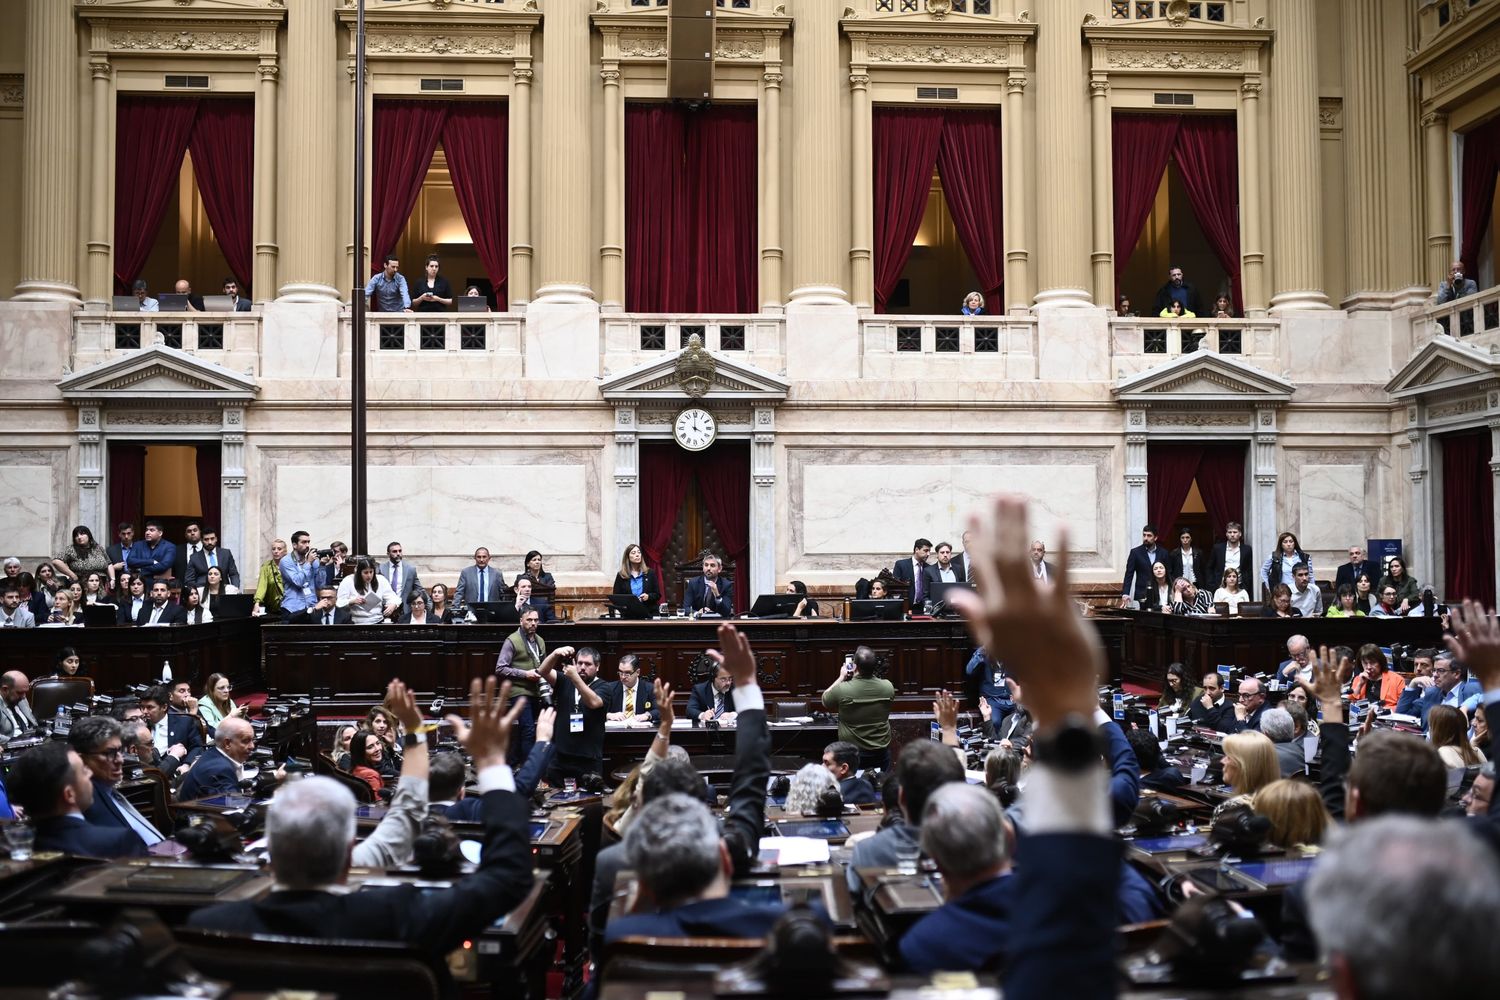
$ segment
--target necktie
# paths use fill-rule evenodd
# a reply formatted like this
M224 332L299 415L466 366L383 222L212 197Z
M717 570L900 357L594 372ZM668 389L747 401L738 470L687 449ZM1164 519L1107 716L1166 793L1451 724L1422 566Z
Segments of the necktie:
M209 568L217 568L217 558L216 551L209 553Z
M720 717L724 710L724 703L722 694L716 692L715 697L715 704L712 717L716 719Z
M158 624L159 618L162 612L163 608L159 606L154 606L150 619L150 624L154 625Z
M634 689L633 687L625 692L624 705L624 715L631 716L635 715L634 704L635 700L634 695Z
M110 789L110 795L128 824L135 833L149 846L156 844L165 839L155 827L116 789Z
M325 611L323 624L328 625L332 624L333 611L329 610Z
M392 563L391 566L391 578L390 583L393 590L399 593L400 589L400 565Z
M479 602L482 603L487 600L487 566L479 570Z

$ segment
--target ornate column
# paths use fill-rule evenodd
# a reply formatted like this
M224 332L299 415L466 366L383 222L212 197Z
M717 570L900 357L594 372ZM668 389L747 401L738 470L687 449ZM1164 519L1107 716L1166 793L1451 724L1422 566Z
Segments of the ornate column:
M1277 462L1277 435L1276 409L1269 407L1258 407L1255 414L1255 428L1251 446L1253 450L1253 480L1250 523L1246 532L1257 558L1262 559L1274 550L1278 526L1276 495L1278 479ZM1246 590L1254 595L1248 584Z
M245 447L244 443L245 409L244 405L230 405L223 408L221 439L221 505L220 542L232 551L244 552L244 519L246 472L244 468Z
M852 100L851 115L851 190L852 194L851 209L852 244L850 252L852 302L857 308L869 312L874 308L873 277L873 212L872 111L869 90L871 80L864 65L852 65L849 80Z
M639 446L637 412L635 402L616 402L614 416L615 468L614 472L615 492L616 536L610 552L623 552L627 545L639 543Z
M1490 462L1492 496L1500 495L1500 418L1491 418L1488 422L1492 444L1492 458ZM1500 532L1491 532L1494 536L1494 565L1496 569L1496 592L1500 594ZM1495 527L1500 527L1500 514L1497 514ZM1494 408L1494 394L1490 393L1492 412Z
M1031 307L1034 283L1028 241L1030 204L1026 196L1007 199L1003 216L1006 263L1005 297L1009 313L1028 313ZM1031 153L1031 145L1027 140L1025 94L1029 79L1024 69L1013 67L1007 77L1005 102L1002 116L1004 191L1027 192L1027 160Z
M1407 474L1410 484L1410 521L1404 534L1408 548L1403 553L1409 564L1420 558L1423 565L1430 566L1432 575L1438 577L1440 570L1433 560L1435 546L1440 540L1434 534L1431 467L1430 462L1431 442L1424 425L1425 404L1417 400L1410 400L1406 405L1407 425L1406 435L1410 446L1410 458Z
M1147 410L1132 407L1126 411L1125 486L1125 537L1127 550L1137 531L1150 520L1148 498Z
M1390 291L1390 213L1382 209L1388 197L1388 162L1390 158L1385 120L1388 111L1383 92L1384 69L1381 58L1384 39L1382 4L1343 0L1341 49L1343 66L1345 231L1346 255L1345 306L1351 309L1388 306L1387 302L1369 301L1367 294Z
M1039 27L1036 44L1037 96L1040 121L1035 144L1038 175L1046 180L1037 199L1039 266L1038 292L1034 300L1039 307L1076 307L1092 305L1088 261L1093 199L1090 172L1090 116L1082 83L1087 77L1079 26L1090 4L1084 0L1054 0L1039 7Z
M600 251L602 278L602 309L619 310L624 309L625 293L624 226L624 190L623 133L624 101L618 62L606 60L600 73L603 84L604 202L604 243Z
M109 141L111 113L113 108L112 67L105 53L91 53L90 66L92 80L91 103L91 175L89 196L90 210L87 246L87 262L84 295L86 304L102 309L110 308L113 292L111 211L113 186L111 179L113 148Z
M1093 220L1092 286L1095 303L1105 308L1111 308L1116 304L1113 253L1113 235L1112 120L1108 97L1110 88L1106 73L1094 71L1090 83L1090 106L1091 112Z
M276 286L278 249L276 219L276 175L278 152L277 109L277 81L279 69L273 56L263 56L258 66L258 88L255 119L254 272L251 277L253 285L247 294L259 301L269 301Z
M102 526L101 532L108 530L107 519L109 515L104 487L104 460L105 452L101 430L100 411L97 405L80 406L78 418L79 464L77 480L79 503L79 524Z
M341 66L338 57L333 0L301 0L288 6L285 61L288 113L285 129L285 155L282 160L281 189L285 194L284 226L279 227L288 250L281 260L279 297L293 301L336 303L341 299L336 271L340 261L336 207L340 172L330 167L338 161L338 82ZM267 291L257 288L255 295L264 296Z
M751 595L774 593L776 588L776 522L775 499L776 474L774 446L775 439L774 408L768 405L754 406L751 441L752 487L750 507Z
M837 206L847 182L841 163L840 144L832 139L839 133L839 91L840 61L839 18L841 5L823 0L792 0L796 29L793 33L793 60L796 70L792 90L791 160L796 166L792 195L792 288L789 299L794 302L842 304L849 298L845 289Z
M545 63L546 85L542 90L542 119L547 124L540 136L542 238L536 299L555 302L591 302L594 298L591 282L593 215L591 192L590 95L588 83L590 59L590 5L572 0L548 0L545 12Z
M1275 32L1274 76L1271 94L1271 189L1276 192L1272 207L1272 240L1274 291L1270 305L1273 311L1329 308L1322 275L1323 243L1319 184L1314 181L1320 176L1316 16L1314 5L1302 0L1276 0L1273 8Z
M762 73L759 100L762 134L760 229L760 268L759 281L762 312L780 312L783 306L783 251L780 225L783 207L781 197L781 108L783 75L781 63L768 63Z
M531 234L531 168L532 160L531 137L531 86L533 71L528 59L524 64L519 60L512 71L513 88L509 113L509 137L508 170L510 190L509 208L511 251L508 279L508 309L514 311L532 298L532 264L534 253Z
M1446 114L1431 112L1422 116L1426 231L1425 280L1434 287L1446 276L1453 259L1452 208L1450 197L1450 169L1449 154L1451 145Z
M1263 316L1267 308L1261 223L1262 186L1259 98L1263 83L1257 78L1248 79L1241 85L1238 127L1241 144L1243 168L1240 179L1241 197L1241 234L1242 294L1247 315Z
M29 0L25 16L25 82L21 209L22 213L22 278L13 295L16 300L80 303L77 269L78 205L78 120L79 108L76 28L72 4L49 0Z

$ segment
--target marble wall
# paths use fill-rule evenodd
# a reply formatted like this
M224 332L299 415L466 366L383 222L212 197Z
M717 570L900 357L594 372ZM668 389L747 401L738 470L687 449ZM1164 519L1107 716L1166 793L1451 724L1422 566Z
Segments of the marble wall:
M71 525L68 519L75 511L69 501L73 493L66 482L67 450L0 450L0 549L0 557L19 556L26 571L33 571L37 562L58 552ZM100 527L93 526L97 536Z

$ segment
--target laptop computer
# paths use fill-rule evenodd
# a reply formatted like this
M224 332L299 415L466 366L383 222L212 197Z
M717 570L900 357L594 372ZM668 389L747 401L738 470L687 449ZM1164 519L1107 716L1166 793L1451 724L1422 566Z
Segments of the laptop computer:
M205 310L209 312L229 312L233 310L232 301L229 295L207 295L203 297Z
M520 620L519 613L513 601L505 602L476 602L468 605L477 622L484 623L511 624L518 624Z
M761 618L783 618L790 617L795 610L797 605L803 598L797 594L770 593L757 596L749 613L752 617Z
M488 301L484 296L458 296L454 299L455 311L462 313L481 313L490 311Z
M223 619L246 618L251 617L255 602L254 594L229 594L220 596L215 603L214 610L215 619Z
M172 293L163 293L157 296L160 312L188 312L188 294Z
M115 605L103 604L85 605L81 610L84 627L103 627L116 625L118 620L118 610Z
M849 603L850 609L850 620L881 620L892 621L901 620L906 609L906 600L902 598L881 598L877 599L851 600Z
M929 584L927 599L936 606L949 604L948 593L959 590L973 592L974 588L964 581L947 582L938 582ZM958 613L949 606L939 613L955 614Z
M620 611L623 617L633 619L649 619L657 613L657 605L650 602L643 602L633 594L609 594L608 598L609 604Z
M112 298L112 310L120 312L140 312L140 303L134 295L114 295Z

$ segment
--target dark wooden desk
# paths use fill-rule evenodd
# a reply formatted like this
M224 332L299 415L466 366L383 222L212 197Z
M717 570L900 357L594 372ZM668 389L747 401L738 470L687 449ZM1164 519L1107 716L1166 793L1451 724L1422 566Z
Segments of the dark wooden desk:
M144 683L161 676L163 663L170 662L174 678L192 680L195 691L199 691L210 673L227 673L236 690L257 690L260 686L261 620L249 618L218 621L201 625L139 628L129 626L20 629L7 629L0 646L5 650L8 668L21 670L31 677L51 675L55 670L57 650L69 645L78 652L82 666L95 681L96 694L118 694L129 684Z
M1440 620L1429 618L1380 619L1376 618L1256 618L1179 616L1150 612L1118 610L1101 613L1096 624L1112 619L1124 621L1120 668L1123 680L1159 689L1163 684L1167 664L1180 661L1198 676L1216 670L1219 664L1232 664L1253 671L1272 671L1287 658L1285 641L1294 634L1305 635L1313 645L1347 645L1357 650L1364 642L1387 646L1394 643L1439 648L1443 645Z

